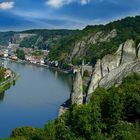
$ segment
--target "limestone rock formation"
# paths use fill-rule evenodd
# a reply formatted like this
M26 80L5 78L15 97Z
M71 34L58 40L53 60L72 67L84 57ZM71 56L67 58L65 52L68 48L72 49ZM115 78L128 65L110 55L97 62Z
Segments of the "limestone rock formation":
M77 104L78 105L83 104L83 88L82 77L80 72L77 72L75 77L72 90L71 97L71 104Z
M140 56L140 42L137 47L137 55L139 59Z
M60 106L58 113L58 117L59 117L63 114L68 110L68 107Z
M109 54L103 57L103 59L101 61L102 65L101 63L102 75L103 77L107 74L112 70L120 66L121 61L122 57L122 54L123 44L121 44L118 49L116 53L113 55Z
M107 74L112 70L116 68L120 65L121 55L118 54L114 55L109 55L111 54L107 55L103 58L101 64L102 62L102 75L103 77Z
M101 38L103 34L103 33L104 32L101 31L97 32L97 33L93 35L94 34L89 35L87 44L96 44L100 37Z
M86 96L86 102L89 102L90 99L92 94L98 86L100 87L109 88L114 85L119 85L122 81L122 79L132 72L140 73L140 43L137 48L137 54L134 45L134 41L132 40L128 40L123 44L121 44L115 54L113 55L110 54L103 57L102 60L99 59L96 64L92 73L89 84L88 89ZM78 105L83 103L83 89L82 77L80 73L81 72L77 72L74 83L73 84L73 91L71 95L71 102L72 104L76 104ZM137 57L138 55L138 59Z
M132 40L127 40L125 43L120 45L117 51L114 55L110 55L110 54L103 57L102 60L98 60L97 64L96 62L95 68L92 75L88 89L86 100L88 102L91 96L91 92L92 94L98 86L106 88L110 88L111 86L120 84L121 83L123 78L127 76L129 74L133 72L140 72L140 44L138 45L137 50L138 53L136 55L136 50L134 46L134 41ZM139 58L136 57L138 56Z
M99 85L100 87L109 88L112 86L117 84L117 85L121 83L123 78L127 76L131 73L134 72L139 73L140 71L140 58L138 59L137 60L126 63L115 69L114 69L107 75L102 79L101 80L99 83Z
M121 64L122 64L132 61L136 58L136 50L134 46L134 41L132 40L127 40L124 45L123 48L122 53L122 57Z
M93 92L98 86L98 84L102 77L101 68L101 60L99 59L96 64L95 67L95 69L93 71L90 82L87 94L88 95L92 93L93 93Z
M116 68L120 66L121 57L122 53L122 49L123 45L120 45L119 48L115 54L113 55L110 54L105 56L102 60L98 60L95 66L95 69L93 71L90 82L88 89L87 95L88 95L94 92L94 90L98 87L99 83L100 80L111 71Z
M88 35L81 38L81 40L77 41L73 46L70 52L71 52L68 56L68 58L65 58L71 61L74 56L79 57L83 56L88 49L89 46L94 45L100 42L109 42L109 41L117 36L117 32L116 29L113 29L113 30L106 33L107 32L100 31L96 33L92 33Z
M106 41L108 42L112 39L110 38L115 38L117 36L117 32L116 29L113 29L112 31L103 37L100 38L99 42L106 42Z

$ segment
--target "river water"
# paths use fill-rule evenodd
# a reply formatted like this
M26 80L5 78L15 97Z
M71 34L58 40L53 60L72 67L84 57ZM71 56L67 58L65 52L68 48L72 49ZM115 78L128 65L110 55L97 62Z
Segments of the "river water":
M0 138L10 137L11 132L14 128L24 126L43 127L45 123L49 120L52 120L56 118L58 114L58 110L60 105L66 100L68 99L70 95L71 85L71 79L69 75L45 68L32 65L16 63L12 62L8 62L8 67L9 67L17 73L20 74L20 78L16 81L16 85L12 86L4 93L0 93Z

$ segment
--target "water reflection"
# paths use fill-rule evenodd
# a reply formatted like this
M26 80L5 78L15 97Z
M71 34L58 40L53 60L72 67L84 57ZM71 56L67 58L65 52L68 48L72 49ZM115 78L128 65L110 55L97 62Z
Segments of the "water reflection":
M0 103L4 101L5 92L1 92L0 95Z
M8 65L12 70L20 75L19 79L16 81L16 85L11 87L3 93L0 94L0 113L1 111L0 120L0 138L4 138L9 136L10 135L12 130L17 127L24 126L43 127L45 123L49 120L52 120L56 118L58 114L58 110L61 104L69 98L70 94L71 77L66 74L50 69L33 65L23 64L11 62L9 60Z

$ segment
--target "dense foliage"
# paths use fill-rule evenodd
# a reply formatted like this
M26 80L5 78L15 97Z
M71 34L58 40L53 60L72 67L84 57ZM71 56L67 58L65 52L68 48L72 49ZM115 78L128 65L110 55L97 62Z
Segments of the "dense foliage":
M37 41L37 36L33 36L31 37L27 37L23 39L20 43L20 47L30 48L34 48L35 47L36 39Z
M0 32L0 45L2 45L7 46L9 41L9 40L13 42L12 43L21 45L20 46L20 47L31 48L45 49L49 49L54 46L56 45L57 41L66 37L70 37L79 33L79 30L65 30L67 29L55 30L39 29L33 30L28 30L20 32ZM28 36L23 38L21 37L20 39L20 34L25 34Z
M114 29L116 29L117 33L117 36L109 41L103 42L98 42L95 44L86 44L84 53L81 54L81 56L74 56L72 63L75 64L77 64L84 58L86 62L91 62L89 63L94 64L98 58L102 58L105 55L110 53L111 54L115 52L121 43L123 43L127 40L129 39L133 39L135 41L136 45L140 42L140 16L135 16L137 17L128 17L124 19L109 23L110 24L104 25L100 25L88 26L78 34L78 36L70 38L64 40L60 40L60 42L57 46L56 48L52 48L52 49L49 56L52 59L57 59L63 61L65 61L66 56L70 55L70 53L76 42L84 40L84 37L86 37L90 35L93 35L98 32L101 31L105 34L108 33Z
M124 79L121 85L117 87L113 87L107 90L102 88L98 88L93 94L90 103L85 105L75 106L71 106L69 110L63 115L53 122L49 122L43 129L37 129L30 127L24 127L15 129L12 133L11 137L15 139L20 138L24 140L139 140L140 138L140 81L140 75L134 73Z
M17 57L22 60L26 59L25 58L25 52L21 49L17 49L16 52Z
M0 83L4 81L5 69L2 67L0 67Z
M52 47L56 46L57 41L66 37L69 37L73 35L78 33L80 31L76 30L63 30L65 29L59 30L51 30L43 29L39 29L37 30L29 30L21 32L22 33L35 34L35 36L27 37L23 39L20 43L20 47L32 48L45 49L50 49Z
M79 56L75 55L72 60L69 61L76 65L80 64L82 59L85 59L85 62L90 62L91 64L95 64L95 63L98 58L102 58L105 55L110 53L111 54L115 52L120 44L125 42L128 39L132 39L135 41L136 47L140 40L140 16L135 16L137 17L128 17L124 19L112 22L108 24L104 25L94 25L88 26L84 29L80 31L81 30L51 30L43 29L33 30L29 30L21 32L0 32L0 45L8 45L8 42L10 38L14 38L14 34L16 39L16 35L25 33L26 34L33 34L33 36L26 37L23 39L19 40L14 39L19 43L20 43L20 47L34 48L43 49L49 49L51 50L49 56L48 55L49 60L57 60L61 63L59 64L64 64L69 63L68 58L68 57L71 53L73 50L74 45L78 42L82 41L86 37L91 35L95 35L96 33L101 31L106 35L115 28L117 32L117 36L109 41L102 42L98 42L94 44L87 44L83 47L85 47L85 51Z
M16 33L14 32L10 31L12 32L0 32L0 45L8 45L10 38Z
M43 55L43 52L41 51L35 51L31 54L34 56L39 56Z

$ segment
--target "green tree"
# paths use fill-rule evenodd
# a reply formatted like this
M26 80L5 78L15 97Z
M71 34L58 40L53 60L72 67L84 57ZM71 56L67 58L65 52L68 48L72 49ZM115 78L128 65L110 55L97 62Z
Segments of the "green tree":
M16 52L18 58L24 60L25 58L25 52L21 49L17 49Z
M54 122L49 121L47 124L47 126L46 124L44 128L45 134L44 139L47 140L56 140L56 127L54 123Z
M0 70L0 82L3 81L4 77L5 69L1 67Z

